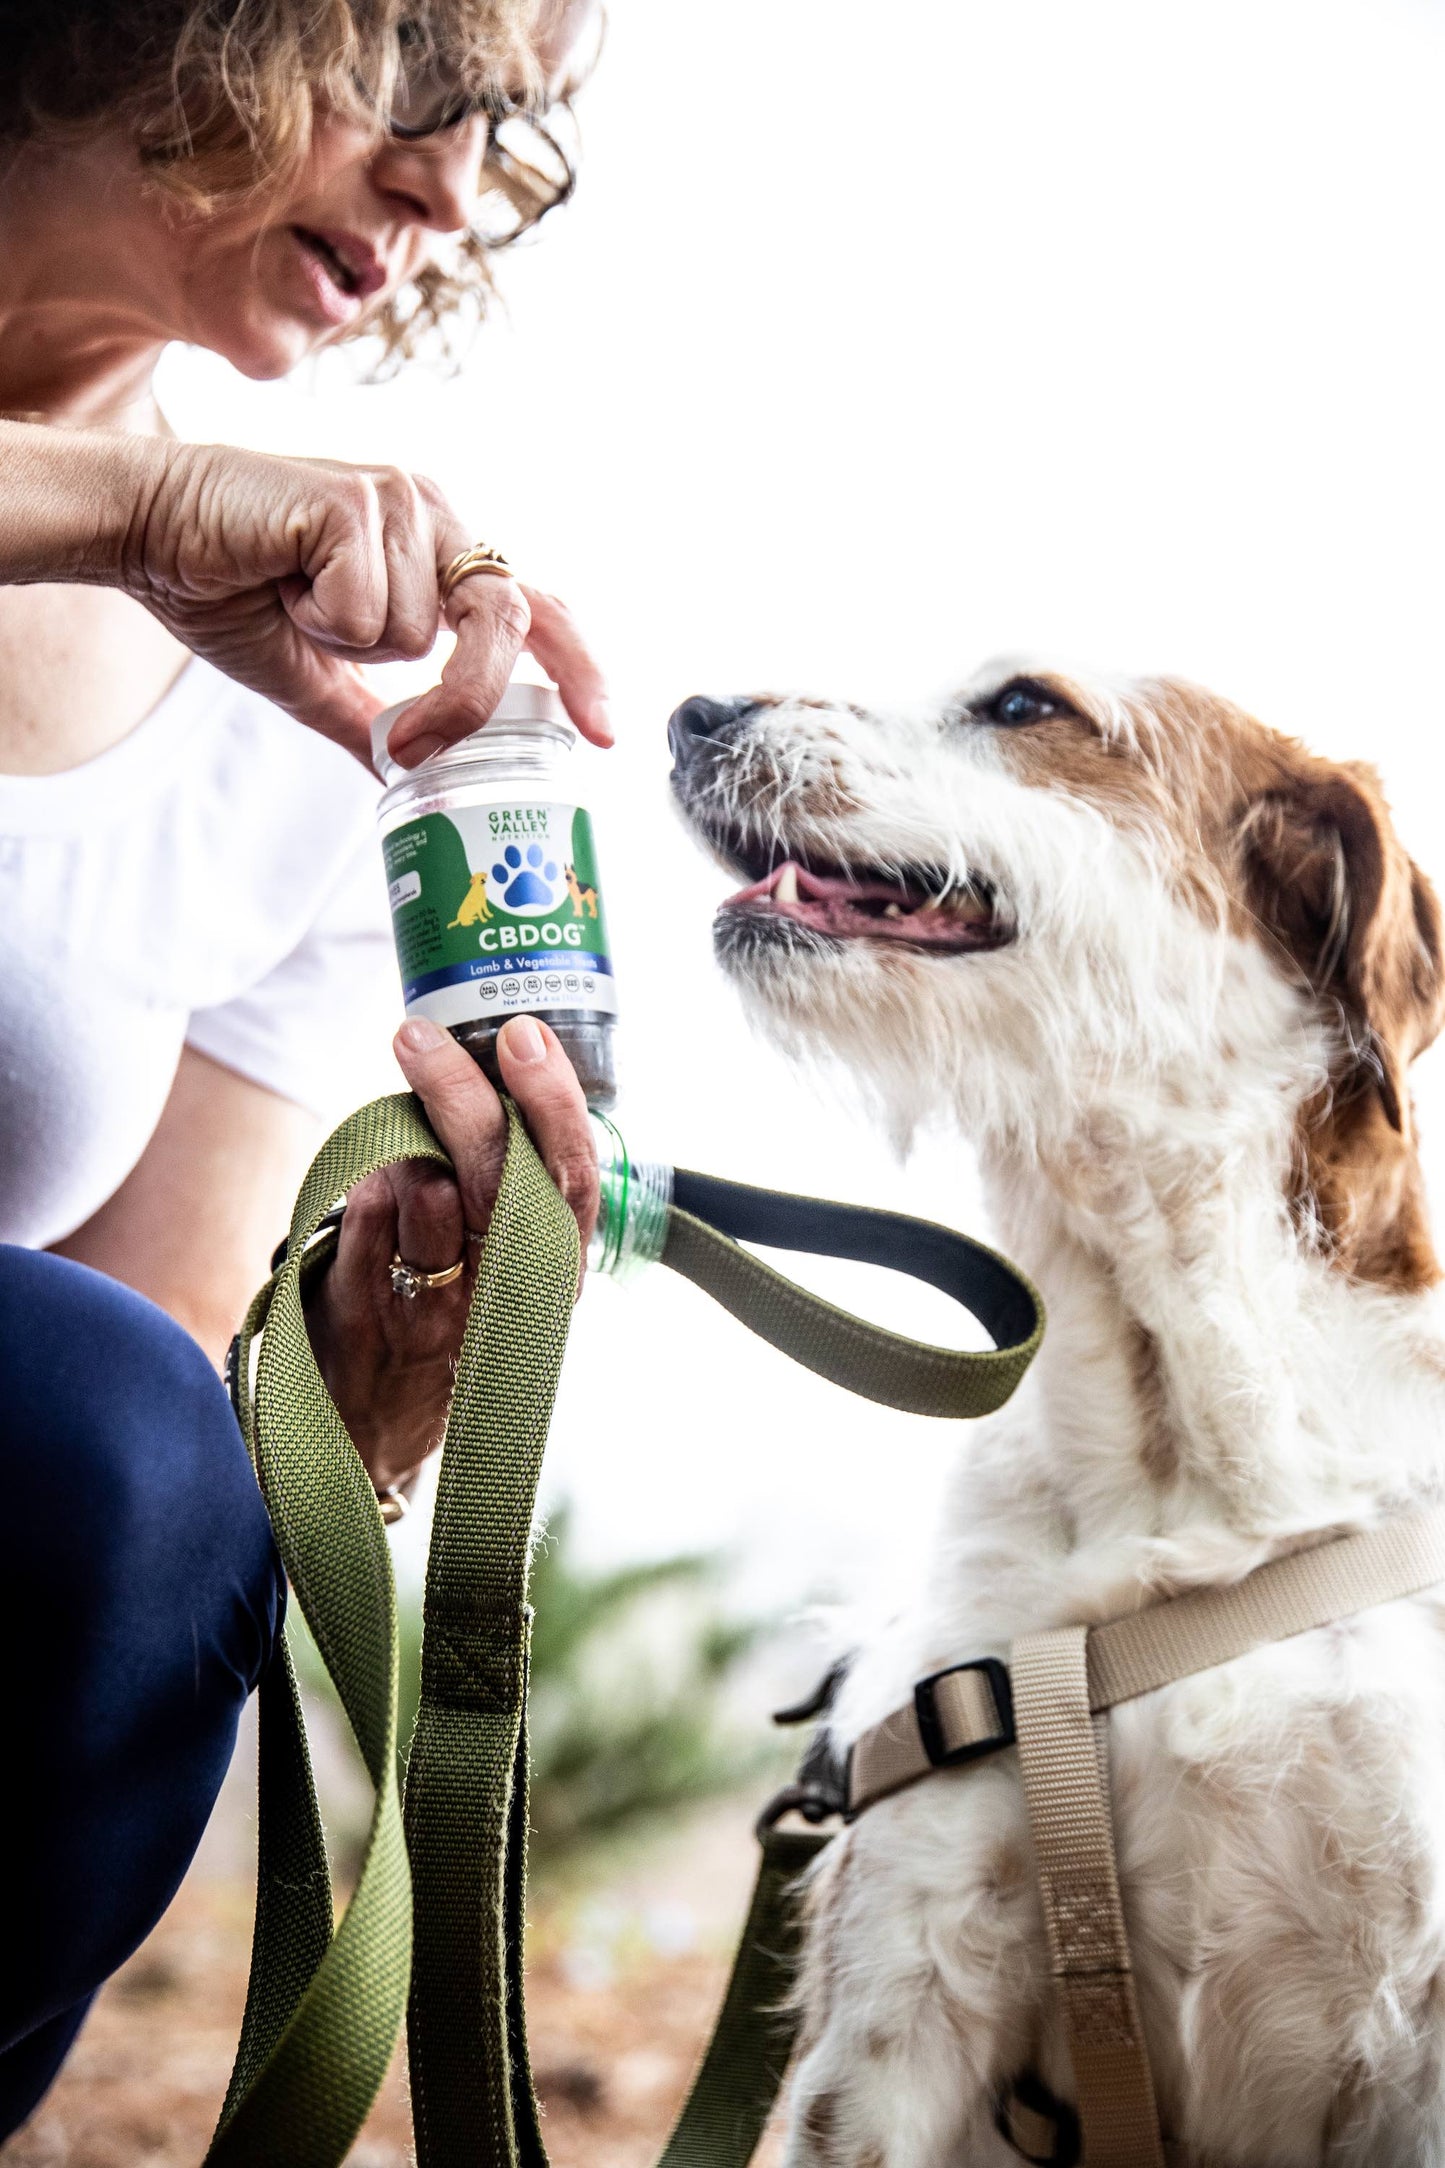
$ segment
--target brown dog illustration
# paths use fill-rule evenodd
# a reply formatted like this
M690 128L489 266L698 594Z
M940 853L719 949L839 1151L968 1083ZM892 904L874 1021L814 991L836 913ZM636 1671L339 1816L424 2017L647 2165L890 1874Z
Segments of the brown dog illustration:
M597 895L595 887L581 888L574 867L569 864L566 869L566 881L573 908L578 916L589 915L594 919L598 918Z

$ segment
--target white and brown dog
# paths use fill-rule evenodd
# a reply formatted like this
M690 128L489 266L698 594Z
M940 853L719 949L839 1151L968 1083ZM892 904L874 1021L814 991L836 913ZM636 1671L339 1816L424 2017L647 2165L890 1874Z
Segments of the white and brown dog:
M1445 1016L1440 911L1398 841L1371 770L1319 760L1220 699L1171 680L1110 685L1033 667L989 672L940 712L899 720L806 699L690 700L673 717L674 790L693 827L750 883L719 912L716 950L754 1015L783 1045L845 1062L901 1141L925 1118L952 1117L979 1148L1000 1243L1041 1285L1050 1318L1043 1352L1009 1408L966 1434L925 1591L890 1634L858 1655L833 1718L842 1742L907 1699L915 1679L1039 1628L1113 1617L1184 1586L1233 1579L1308 1534L1363 1525L1445 1490L1445 1330L1412 1130L1407 1068ZM1117 1709L1111 1719L1113 1798L1124 1901L1161 2116L1179 2159L1200 2168L1445 2168L1445 1591L1275 1645ZM1048 1968L1017 1762L1007 1753L878 1804L830 1848L813 1900L789 2151L798 2168L984 2168L1017 2160L992 2127L995 2096L1027 2064L1067 2098L1070 2074Z

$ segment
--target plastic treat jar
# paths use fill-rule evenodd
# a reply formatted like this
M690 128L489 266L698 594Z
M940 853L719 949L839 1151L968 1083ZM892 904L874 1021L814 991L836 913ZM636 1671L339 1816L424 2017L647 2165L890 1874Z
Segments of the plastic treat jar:
M495 1037L508 1016L530 1013L551 1026L576 1069L590 1105L606 1109L616 1101L614 1043L616 993L590 818L566 776L577 735L552 687L514 681L485 727L407 771L388 758L385 740L403 705L385 711L373 724L373 759L387 787L378 814L405 1010L442 1024L497 1082Z

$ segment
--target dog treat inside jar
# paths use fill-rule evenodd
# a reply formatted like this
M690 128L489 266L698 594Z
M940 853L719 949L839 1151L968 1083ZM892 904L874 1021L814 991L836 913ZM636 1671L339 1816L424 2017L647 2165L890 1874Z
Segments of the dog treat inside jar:
M495 1043L500 1026L518 1012L535 1015L549 1024L572 1061L590 1105L607 1109L616 1099L613 1040L617 1004L591 825L564 773L577 739L554 688L514 681L485 727L407 771L388 758L385 739L406 702L375 718L373 757L387 788L378 813L405 1010L443 1024L497 1082Z

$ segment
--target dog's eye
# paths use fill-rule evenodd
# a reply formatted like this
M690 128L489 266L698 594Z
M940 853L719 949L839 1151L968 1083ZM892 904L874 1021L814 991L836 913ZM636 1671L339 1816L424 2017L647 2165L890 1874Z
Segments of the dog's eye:
M984 713L990 721L1008 727L1016 727L1029 724L1058 711L1059 704L1039 685L1025 681L1016 681L1006 686L987 703Z

